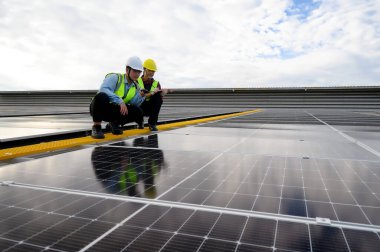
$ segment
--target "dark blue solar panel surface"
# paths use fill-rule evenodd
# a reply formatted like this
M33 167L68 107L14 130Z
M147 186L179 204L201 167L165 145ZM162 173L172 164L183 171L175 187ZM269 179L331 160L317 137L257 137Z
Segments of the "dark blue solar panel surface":
M140 137L1 167L0 172L0 181L12 181L16 183L0 186L0 249L38 251L49 249L53 251L115 251L119 250L134 251L321 251L343 250L376 251L380 246L380 160L377 133L368 141L375 129L380 129L380 120L368 114L331 111L268 110L260 113ZM335 225L321 224L314 221L316 217L329 219ZM370 125L359 127L367 117L372 119Z

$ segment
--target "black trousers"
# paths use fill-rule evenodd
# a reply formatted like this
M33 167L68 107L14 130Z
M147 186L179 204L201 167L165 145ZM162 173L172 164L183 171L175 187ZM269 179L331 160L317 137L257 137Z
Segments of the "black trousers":
M138 107L131 105L127 105L128 111L128 115L122 115L120 112L120 107L118 104L110 103L110 100L107 94L101 92L97 94L93 99L90 105L90 113L93 118L93 122L99 122L103 121L116 123L120 125L123 125L130 122L134 122L141 123L143 120L143 115L142 110Z
M158 117L163 101L162 97L160 93L157 93L151 97L149 101L146 101L146 100L142 103L141 108L143 111L143 115L145 116L149 116L148 123L151 125L156 125L158 120Z

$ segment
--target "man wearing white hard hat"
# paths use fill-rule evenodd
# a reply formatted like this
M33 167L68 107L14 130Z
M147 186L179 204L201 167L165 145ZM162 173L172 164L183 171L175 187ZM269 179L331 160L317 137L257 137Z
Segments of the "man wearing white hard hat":
M100 139L105 138L101 128L101 122L104 121L109 122L106 127L113 133L111 134L119 135L123 133L122 129L122 125L131 122L136 122L140 125L143 121L143 115L142 111L139 107L145 99L145 94L138 87L136 82L143 70L142 61L136 56L128 58L126 65L125 73L111 73L107 74L98 92L93 99L90 106L90 112L93 118L94 125L93 123L91 136L96 139Z

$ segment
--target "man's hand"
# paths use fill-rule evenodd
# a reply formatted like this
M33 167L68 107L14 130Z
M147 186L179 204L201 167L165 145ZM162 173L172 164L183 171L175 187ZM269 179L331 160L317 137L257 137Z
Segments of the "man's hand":
M126 105L123 101L120 105L120 111L121 115L128 115L128 110Z
M140 92L141 97L147 96L145 95L149 93L149 91L145 89L141 89Z
M167 89L161 89L162 92L161 93L162 96L164 96L169 93L169 90Z
M161 92L162 90L158 88L155 88L153 91L154 94L158 93L156 92Z

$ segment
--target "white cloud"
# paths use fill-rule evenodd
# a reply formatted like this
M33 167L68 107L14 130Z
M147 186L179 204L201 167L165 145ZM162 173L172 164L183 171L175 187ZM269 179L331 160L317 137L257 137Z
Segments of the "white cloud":
M225 0L207 1L201 0L185 1L163 0L159 1L145 0L84 0L80 1L70 0L63 1L55 0L0 0L0 90L16 90L97 89L106 73L123 71L126 58L132 55L137 55L144 59L148 57L156 59L159 69L156 76L165 87L229 87L329 85L380 85L380 14L380 3L376 0L361 1L357 0L314 1L308 5L296 6L289 0ZM289 14L289 7L297 14Z

